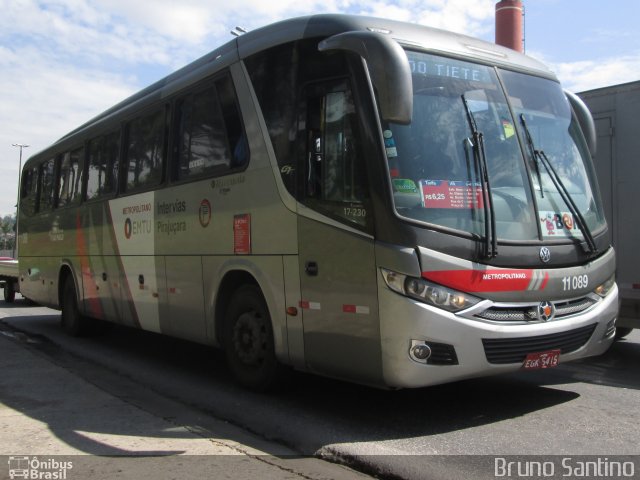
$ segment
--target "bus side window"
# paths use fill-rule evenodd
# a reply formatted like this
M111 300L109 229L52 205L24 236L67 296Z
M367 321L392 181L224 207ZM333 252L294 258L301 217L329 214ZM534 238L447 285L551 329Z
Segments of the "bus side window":
M89 156L87 176L87 191L86 195L88 200L110 194L115 192L118 178L120 131L116 131L109 134L92 139L89 143Z
M126 190L129 191L157 185L162 182L164 141L165 111L163 108L135 119L128 123L128 140L126 160L127 169L126 174Z
M81 197L82 177L82 171L84 152L84 148L81 148L65 153L62 157L59 176L58 186L58 207L63 207L70 204L79 202Z
M40 185L39 206L38 211L43 212L51 210L54 203L55 193L55 159L53 158L46 161L40 166Z
M348 224L369 230L372 226L365 163L361 153L356 110L348 80L309 85L305 88L301 109L306 110L305 121L300 123L302 141L306 142L302 168L305 173L303 180L304 203Z
M36 167L23 172L22 183L20 207L20 212L27 216L31 216L35 214L37 209L38 168Z
M249 157L249 148L242 120L237 102L237 97L230 75L225 75L215 82L227 136L227 140L231 150L231 163L230 168L234 168L241 167L247 164Z
M236 97L231 78L226 74L216 80L178 99L176 106L172 171L172 179L177 180L214 175L223 175L246 164L248 159L248 147L236 101Z
M255 54L244 61L249 73L269 135L275 156L284 186L291 195L297 198L298 192L296 163L297 145L296 141L297 109L298 62L299 56L294 42L273 47ZM317 40L314 48L317 52Z

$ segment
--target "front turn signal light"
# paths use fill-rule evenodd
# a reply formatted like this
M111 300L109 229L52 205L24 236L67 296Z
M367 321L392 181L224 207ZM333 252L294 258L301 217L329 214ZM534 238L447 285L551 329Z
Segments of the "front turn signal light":
M595 293L600 296L603 297L607 296L610 291L612 290L615 285L615 275L612 275L608 280L603 283L599 285L594 289L594 293Z

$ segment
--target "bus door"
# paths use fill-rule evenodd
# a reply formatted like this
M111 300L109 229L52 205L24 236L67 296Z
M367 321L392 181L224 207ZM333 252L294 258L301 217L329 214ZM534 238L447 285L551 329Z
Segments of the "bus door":
M373 216L370 207L366 169L359 142L357 115L348 79L311 84L304 87L299 108L299 184L298 188L299 206L298 230L301 288L301 308L303 319L305 359L308 369L330 375L348 376L364 382L378 380L381 368L374 243L372 233Z

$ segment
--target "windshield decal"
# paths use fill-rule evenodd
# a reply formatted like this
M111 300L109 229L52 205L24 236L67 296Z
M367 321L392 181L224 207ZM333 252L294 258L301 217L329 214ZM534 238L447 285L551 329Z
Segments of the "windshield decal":
M383 134L386 153L388 158L394 158L398 156L395 141L393 137L393 132L390 130L385 130Z
M505 139L508 139L515 135L515 128L512 122L507 119L502 119L501 121Z
M483 209L483 198L481 184L478 182L462 181L444 180L420 180L420 186L422 194L423 206L425 208L460 209Z
M413 180L409 179L403 179L395 178L392 180L394 191L402 193L415 194L419 194L418 188Z
M540 219L543 236L548 238L555 237L566 238L579 237L583 237L574 219L573 215L569 212L540 211Z

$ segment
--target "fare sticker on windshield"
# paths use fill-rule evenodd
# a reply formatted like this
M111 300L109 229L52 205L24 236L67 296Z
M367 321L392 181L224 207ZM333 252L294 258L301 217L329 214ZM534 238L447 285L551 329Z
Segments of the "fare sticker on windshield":
M511 138L511 137L515 135L515 130L513 125L509 120L503 119L501 120L505 139Z
M480 209L484 208L482 191L480 183L476 182L444 180L422 180L419 182L422 195L422 203L424 208L457 209Z
M418 189L414 181L410 179L403 179L395 178L392 180L393 186L395 191L402 193L411 194L418 194Z
M565 238L582 236L573 216L570 212L563 212L541 211L539 217L541 224L543 236L547 238Z

